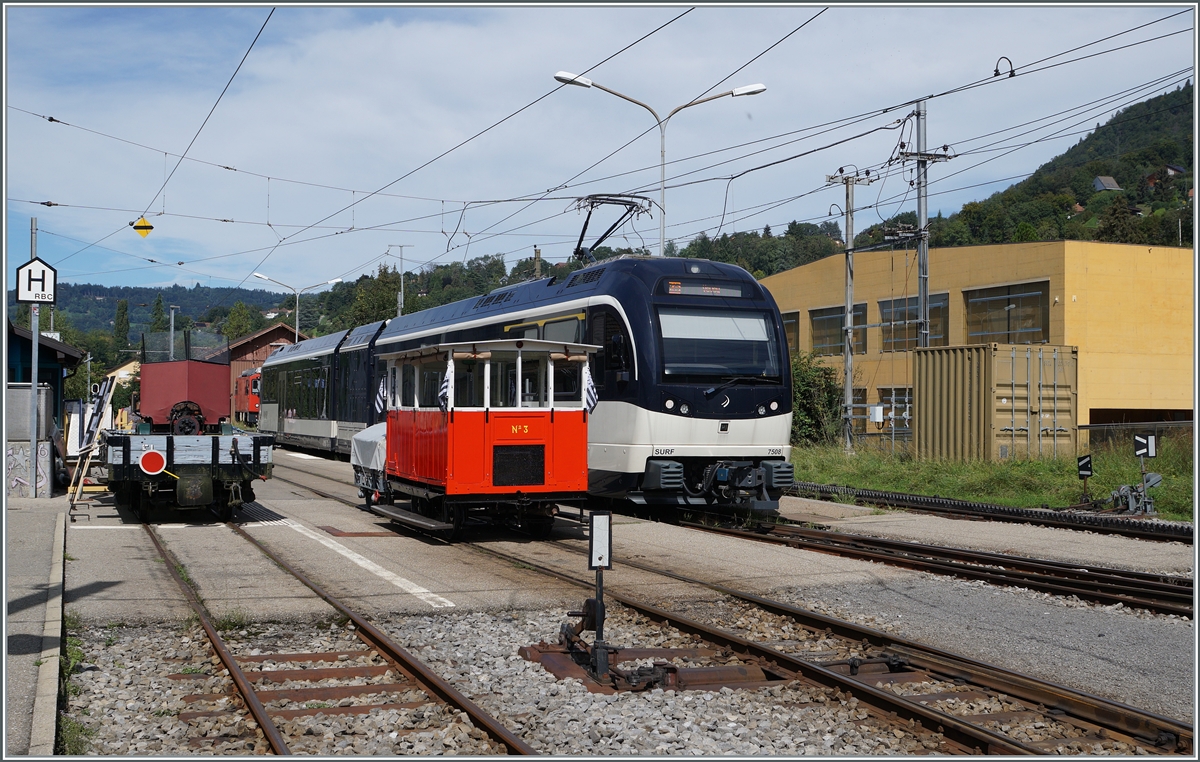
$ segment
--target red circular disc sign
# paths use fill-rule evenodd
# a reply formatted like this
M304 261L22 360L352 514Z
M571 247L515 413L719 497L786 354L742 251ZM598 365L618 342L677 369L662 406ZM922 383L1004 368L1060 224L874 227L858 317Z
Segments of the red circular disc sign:
M161 473L165 468L166 464L166 460L162 453L155 450L148 450L142 454L139 461L139 465L142 471L149 475L155 475Z

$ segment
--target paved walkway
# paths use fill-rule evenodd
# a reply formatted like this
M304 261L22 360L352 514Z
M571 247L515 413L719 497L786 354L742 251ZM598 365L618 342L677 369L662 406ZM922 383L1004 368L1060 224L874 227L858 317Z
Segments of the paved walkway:
M68 507L67 497L61 496L50 499L8 499L5 504L6 540L5 555L6 607L6 675L7 701L4 717L7 734L6 757L21 755L52 756L54 748L58 683L58 660L62 634L63 557Z

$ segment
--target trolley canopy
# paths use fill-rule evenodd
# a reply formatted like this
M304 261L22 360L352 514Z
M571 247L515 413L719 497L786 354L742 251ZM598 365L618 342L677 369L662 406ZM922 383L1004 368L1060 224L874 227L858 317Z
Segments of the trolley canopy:
M597 345L567 343L535 339L508 339L487 341L445 343L400 351L380 354L378 359L389 360L409 360L430 357L440 356L444 359L448 353L453 353L453 359L458 360L468 359L485 360L494 352L546 353L555 361L584 361L589 356L602 348Z
M503 408L586 408L589 413L596 405L596 395L587 360L601 347L593 345L533 339L505 339L471 342L451 342L379 354L388 366L386 384L389 409L438 408L444 411L460 408L484 410Z

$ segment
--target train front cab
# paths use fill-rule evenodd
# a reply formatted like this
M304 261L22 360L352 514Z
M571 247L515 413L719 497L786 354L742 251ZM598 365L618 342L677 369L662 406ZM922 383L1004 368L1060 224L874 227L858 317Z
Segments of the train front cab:
M518 527L537 536L549 533L557 503L585 501L588 484L587 443L588 416L585 388L587 358L598 347L539 340L508 340L447 344L379 355L387 364L388 409L386 474L394 492L412 498L411 512L379 507L377 511L398 520L455 537L470 518L488 518Z

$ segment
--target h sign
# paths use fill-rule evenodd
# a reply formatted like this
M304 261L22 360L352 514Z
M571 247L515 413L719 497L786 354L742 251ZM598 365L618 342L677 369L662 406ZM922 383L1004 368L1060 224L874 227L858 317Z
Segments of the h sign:
M1134 440L1134 456L1156 457L1156 439L1155 435L1135 435Z
M55 304L56 300L56 282L57 274L55 269L39 259L34 258L17 269L16 299L18 303Z

